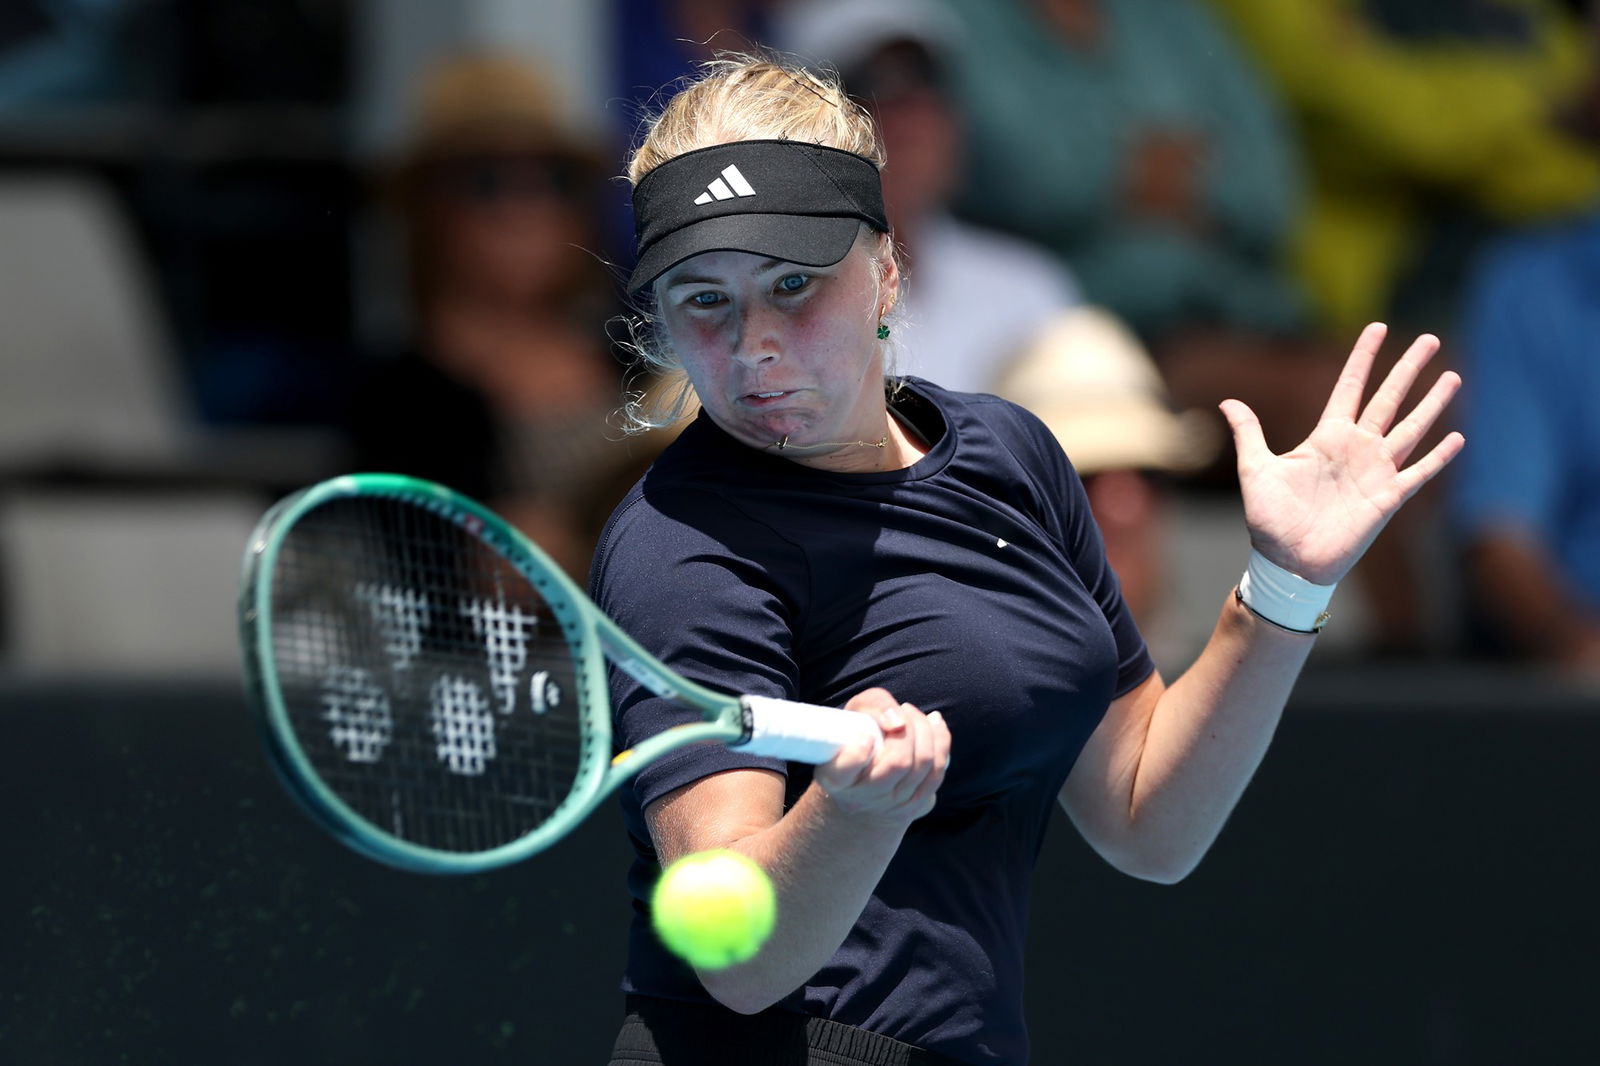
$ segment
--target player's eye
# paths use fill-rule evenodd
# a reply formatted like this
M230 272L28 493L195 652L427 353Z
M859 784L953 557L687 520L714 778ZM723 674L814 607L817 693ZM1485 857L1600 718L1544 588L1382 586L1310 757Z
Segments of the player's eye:
M813 276L802 273L795 273L783 276L777 283L777 290L784 293L796 293L805 289L811 282Z
M696 307L706 308L713 307L722 302L721 294L710 291L695 292L689 297L687 302Z

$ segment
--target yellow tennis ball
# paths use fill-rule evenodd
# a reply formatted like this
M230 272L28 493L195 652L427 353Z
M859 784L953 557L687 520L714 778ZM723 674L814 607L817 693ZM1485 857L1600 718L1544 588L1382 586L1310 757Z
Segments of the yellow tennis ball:
M757 953L772 931L776 915L776 895L770 878L758 863L733 850L717 849L687 855L668 866L657 883L652 898L653 923L657 933L667 947L693 965L703 969L719 969L749 960Z

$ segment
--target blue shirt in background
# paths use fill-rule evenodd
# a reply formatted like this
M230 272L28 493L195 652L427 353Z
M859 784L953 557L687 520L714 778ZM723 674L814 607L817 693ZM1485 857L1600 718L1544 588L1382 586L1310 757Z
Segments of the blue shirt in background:
M1460 539L1467 541L1497 526L1528 530L1543 544L1568 581L1574 594L1592 610L1600 611L1600 215L1573 225L1521 235L1498 244L1486 255L1469 290L1463 341L1462 429L1469 443L1450 469L1450 517Z

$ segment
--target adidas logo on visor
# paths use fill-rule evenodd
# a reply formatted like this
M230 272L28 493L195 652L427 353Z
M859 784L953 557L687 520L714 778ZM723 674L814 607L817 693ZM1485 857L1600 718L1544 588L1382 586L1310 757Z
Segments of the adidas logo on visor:
M693 202L697 205L710 204L713 200L721 201L739 197L747 197L756 195L755 191L735 165L730 165L721 172L721 176L709 185L707 191L703 193Z

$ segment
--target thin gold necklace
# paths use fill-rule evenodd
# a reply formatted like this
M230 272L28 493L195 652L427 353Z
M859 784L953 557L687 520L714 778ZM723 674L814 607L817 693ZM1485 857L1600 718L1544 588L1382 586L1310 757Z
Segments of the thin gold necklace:
M798 445L794 447L810 448L862 446L882 449L886 448L889 438L885 435L875 442L860 440L849 442L820 442L810 445ZM768 446L781 451L789 447L789 437L786 435Z

